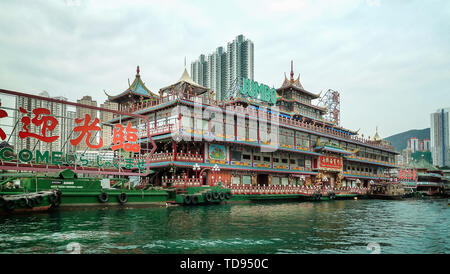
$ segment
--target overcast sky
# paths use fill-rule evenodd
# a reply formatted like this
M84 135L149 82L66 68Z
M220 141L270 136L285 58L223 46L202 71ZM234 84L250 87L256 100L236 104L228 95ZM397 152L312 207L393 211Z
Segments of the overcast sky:
M140 64L141 76L148 88L156 92L161 88L177 81L183 72L185 56L188 65L202 53L208 54L241 34L254 41L255 80L279 88L284 78L284 71L289 75L290 61L294 60L294 72L301 75L301 81L305 89L315 93L331 88L341 93L341 117L343 126L373 137L377 124L381 136L386 137L406 130L430 127L430 114L440 107L450 107L450 1L343 0L339 1L274 1L270 0L248 1L124 1L76 0L34 1L1 0L0 5L0 88L36 94L45 89L52 96L66 96L73 102L85 95L91 95L100 104L106 99L103 89L114 95L128 88L127 79L134 80L136 66Z

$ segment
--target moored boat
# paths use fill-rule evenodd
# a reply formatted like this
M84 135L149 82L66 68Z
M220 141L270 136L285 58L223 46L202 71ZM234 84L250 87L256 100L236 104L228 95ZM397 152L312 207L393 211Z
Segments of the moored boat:
M391 199L398 200L403 199L405 193L404 188L401 183L393 182L379 182L372 185L369 193L368 197L374 199Z
M41 191L32 193L12 194L0 195L0 213L6 213L13 214L17 213L36 212L46 211L53 207L58 207L61 202L61 192L57 190L50 190L46 191Z

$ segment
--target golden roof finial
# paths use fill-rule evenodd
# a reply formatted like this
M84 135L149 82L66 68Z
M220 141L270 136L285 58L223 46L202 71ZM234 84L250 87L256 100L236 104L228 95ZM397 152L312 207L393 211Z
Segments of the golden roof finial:
M381 139L378 133L378 126L376 126L376 132L374 137L373 140L378 141Z

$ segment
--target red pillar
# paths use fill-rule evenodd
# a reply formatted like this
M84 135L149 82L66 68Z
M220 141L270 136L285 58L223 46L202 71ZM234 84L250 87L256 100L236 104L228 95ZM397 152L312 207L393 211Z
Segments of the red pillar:
M173 155L174 161L177 161L177 143L174 141L172 141Z

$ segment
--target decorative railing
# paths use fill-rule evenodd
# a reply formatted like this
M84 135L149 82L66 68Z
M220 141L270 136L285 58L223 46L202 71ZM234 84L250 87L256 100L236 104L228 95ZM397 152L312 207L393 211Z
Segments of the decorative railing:
M353 171L343 171L343 174L349 176L359 176L376 177L383 178L387 178L390 177L384 174L380 174L367 172Z
M391 163L391 162L384 161L368 158L352 155L346 157L350 159L355 159L363 161L367 161L373 163L377 163L391 166L395 166L395 163Z
M135 103L123 108L122 111L129 112L133 113L137 111L143 110L166 103L179 99L182 99L190 101L195 101L200 100L201 103L211 105L217 105L217 101L209 97L198 96L187 94L182 94L182 96L176 95L169 95L161 97L157 99L148 100L140 102Z
M172 152L155 152L152 156L150 160L150 162L158 162L173 161L175 160L174 155ZM203 155L201 154L181 153L177 153L176 156L177 160L191 162L203 162ZM139 159L143 161L145 161L145 160L147 156L146 154L143 154Z
M150 136L163 134L165 133L169 133L173 132L177 130L177 126L174 124L169 124L161 126L154 128L156 127L151 127L149 130ZM140 137L147 137L147 132L144 130L143 130Z
M173 178L171 179L167 178L163 178L161 182L163 187L172 187L176 188L185 187L197 186L201 186L201 180L197 178Z
M352 187L332 188L330 187L320 188L312 186L281 185L259 186L245 185L237 184L231 184L226 187L230 187L233 194L242 195L271 195L275 194L282 195L290 194L305 195L311 195L320 192L324 196L328 195L328 193L333 192L337 194L353 194L364 195L368 193L368 188L360 187Z

